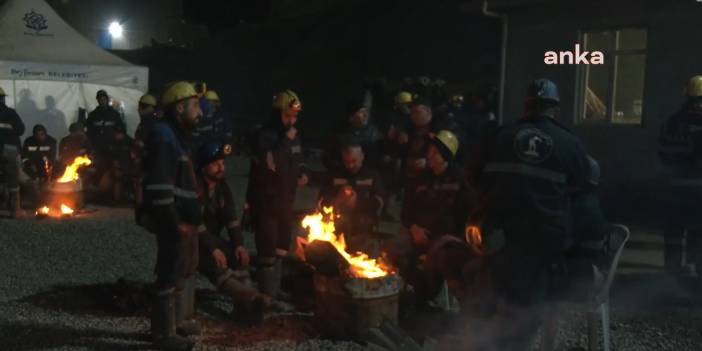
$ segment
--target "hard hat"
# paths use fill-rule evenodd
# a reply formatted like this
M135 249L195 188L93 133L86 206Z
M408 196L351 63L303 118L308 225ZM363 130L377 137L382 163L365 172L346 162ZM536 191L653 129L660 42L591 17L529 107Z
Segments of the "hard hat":
M690 97L702 97L702 75L698 75L691 78L688 83L686 91L686 95Z
M555 83L547 79L541 78L533 81L529 86L527 92L527 97L540 100L547 100L555 102L560 102L559 94L558 89Z
M183 81L179 81L170 85L163 94L161 98L161 104L164 106L168 106L188 98L197 97L198 95L193 85L187 82Z
M451 101L454 103L463 103L464 101L464 96L461 94L455 94L451 96Z
M156 99L153 95L149 94L145 94L140 98L139 103L142 104L152 106L156 107L157 103Z
M202 168L215 161L225 158L227 154L224 149L220 144L212 142L207 142L198 149L197 160L199 168Z
M447 130L442 130L436 135L435 139L438 144L443 147L450 152L451 158L455 156L458 150L459 146L459 142L455 134Z
M104 96L104 97L108 98L108 95L106 91L101 89L102 90L98 90L96 94L96 99L100 99L99 98Z
M395 97L395 104L408 104L412 102L413 98L412 99L412 94L406 91L399 91Z
M212 101L216 101L218 102L221 100L215 90L209 90L204 94L205 99Z
M600 180L600 175L601 173L599 164L592 156L588 155L587 154L587 158L589 166L589 171L587 179L588 182L593 185L598 185Z
M0 96L5 96L7 95L4 90L0 87Z
M285 90L274 96L273 101L272 107L283 111L291 109L298 111L302 111L301 102L298 97L293 91L289 90Z

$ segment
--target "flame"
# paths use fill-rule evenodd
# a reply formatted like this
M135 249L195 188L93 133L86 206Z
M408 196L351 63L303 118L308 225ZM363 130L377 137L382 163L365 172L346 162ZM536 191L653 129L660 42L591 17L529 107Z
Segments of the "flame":
M44 206L40 208L36 211L37 216L38 215L48 215L50 211L50 208L46 206Z
M366 254L359 252L353 255L349 254L346 250L346 244L342 233L338 237L335 233L334 216L333 207L323 207L323 213L318 212L314 214L306 216L302 222L302 227L308 230L307 241L311 243L316 240L326 241L332 244L341 255L350 265L351 274L356 277L367 278L377 278L387 276L389 271L376 262L376 259L370 259Z
M90 165L92 162L88 157L84 156L77 156L70 165L67 166L62 177L57 180L58 183L67 183L73 181L79 180L78 170L80 167Z
M74 210L64 204L61 204L60 208L62 216L63 215L70 215L74 213Z

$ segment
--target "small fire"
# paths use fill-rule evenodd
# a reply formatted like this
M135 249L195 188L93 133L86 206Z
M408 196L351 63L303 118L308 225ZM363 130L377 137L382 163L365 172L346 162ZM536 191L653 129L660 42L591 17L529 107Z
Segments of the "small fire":
M67 165L63 175L56 181L59 183L66 183L78 180L79 178L78 170L80 167L90 165L92 162L88 157L84 156L77 156L70 165Z
M51 215L52 217L65 216L72 216L75 211L70 207L62 203L58 209L53 209L47 206L43 206L36 210L35 215L39 217L46 217Z
M62 216L63 215L71 215L75 212L74 211L73 209L69 207L64 204L61 204L60 208Z
M343 234L337 236L335 232L334 217L333 207L323 207L323 213L316 213L305 217L302 222L302 227L308 230L307 241L311 243L316 240L326 241L332 244L341 255L350 265L351 274L356 277L365 278L377 278L387 276L390 271L385 268L374 259L369 258L366 254L360 252L353 255L349 254L346 250L346 245Z

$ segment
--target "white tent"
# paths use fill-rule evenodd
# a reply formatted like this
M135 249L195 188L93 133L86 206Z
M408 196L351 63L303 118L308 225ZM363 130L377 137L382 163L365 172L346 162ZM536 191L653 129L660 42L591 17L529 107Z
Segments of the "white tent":
M139 97L148 90L148 68L134 65L100 48L85 38L70 26L43 0L7 0L0 10L0 85L7 94L6 103L17 110L26 125L25 137L31 134L32 127L38 123L45 124L50 135L58 139L66 135L68 125L77 120L79 107L91 112L97 105L95 97L98 90L103 89L107 91L115 108L123 113L129 134L133 134L138 122L137 106Z

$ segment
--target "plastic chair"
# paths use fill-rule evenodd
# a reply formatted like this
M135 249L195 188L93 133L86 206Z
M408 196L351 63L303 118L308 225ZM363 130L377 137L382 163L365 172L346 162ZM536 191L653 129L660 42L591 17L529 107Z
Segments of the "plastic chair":
M630 236L630 231L626 226L619 224L611 224L608 228L605 245L611 256L609 267L604 276L597 267L593 266L593 289L586 301L578 302L559 303L558 309L572 307L586 310L588 330L588 350L593 351L599 349L599 344L597 323L599 318L601 323L602 333L603 351L611 350L610 319L610 307L609 303L610 291L624 247ZM552 311L543 324L541 335L541 351L550 351L554 349L558 328L558 312Z

